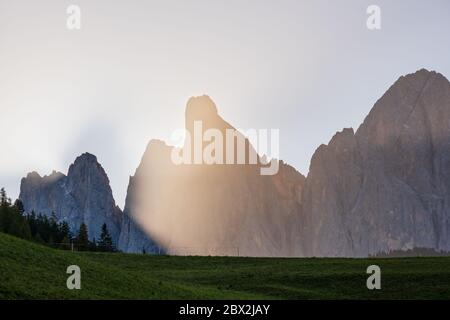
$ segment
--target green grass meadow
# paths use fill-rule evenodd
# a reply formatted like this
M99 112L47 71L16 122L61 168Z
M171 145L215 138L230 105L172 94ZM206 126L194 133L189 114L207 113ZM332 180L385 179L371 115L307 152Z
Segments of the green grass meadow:
M235 257L193 257L159 256L112 253L72 252L53 249L0 233L0 299L450 299L450 257L422 258L351 259L313 258L257 258ZM366 268L373 264L379 265L382 271L381 290L367 290L366 285ZM78 265L81 269L81 290L69 290L66 286L67 275L66 268L70 265Z

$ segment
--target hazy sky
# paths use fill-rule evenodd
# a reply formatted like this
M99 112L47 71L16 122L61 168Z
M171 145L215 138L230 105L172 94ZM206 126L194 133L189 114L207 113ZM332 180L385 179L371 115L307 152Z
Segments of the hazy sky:
M0 185L5 187L12 198L18 197L20 178L34 170L47 175L54 169L65 173L76 157L86 151L95 154L109 176L116 201L123 208L129 176L133 174L149 140L153 138L168 140L173 131L184 126L184 106L190 96L208 94L216 103L222 116L237 128L280 128L280 157L306 175L312 154L321 143L327 143L334 133L345 127L357 127L377 100L400 75L413 72L423 67L438 71L450 78L450 1L379 1L346 0L338 1L198 0L124 1L98 0L44 1L0 0ZM71 3L81 7L81 30L69 31L66 27L66 9ZM381 7L381 30L371 31L366 28L366 9L372 3Z

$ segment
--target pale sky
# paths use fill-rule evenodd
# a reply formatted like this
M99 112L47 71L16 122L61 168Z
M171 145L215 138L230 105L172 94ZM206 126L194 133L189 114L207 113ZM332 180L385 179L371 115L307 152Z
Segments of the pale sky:
M280 157L306 175L312 154L321 143L327 143L335 132L345 127L357 128L376 101L399 76L424 68L437 71L450 78L450 0L416 1L408 0L386 1L345 0L341 1L196 0L126 1L96 0L46 1L0 0L0 126L1 130L0 183L14 200L18 196L21 177L34 170L43 175L55 170L65 173L76 157L85 151L95 154L109 176L116 201L123 209L129 176L133 175L148 142L152 137L168 141L173 131L183 127L185 104L190 96L208 94L215 102L223 118L238 128L280 129ZM81 30L69 31L66 27L66 9L71 3L81 7ZM371 31L366 28L366 8L374 3L381 8L381 30Z

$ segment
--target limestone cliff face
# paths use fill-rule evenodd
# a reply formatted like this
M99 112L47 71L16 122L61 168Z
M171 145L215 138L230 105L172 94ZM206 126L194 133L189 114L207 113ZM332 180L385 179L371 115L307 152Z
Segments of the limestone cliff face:
M76 159L69 169L67 176L61 173L55 172L48 176L41 177L38 173L32 172L22 179L19 197L22 201L27 212L35 211L50 216L53 212L59 221L67 221L73 232L77 231L83 222L87 225L89 237L99 239L102 225L106 223L114 242L117 243L120 232L120 227L122 216L121 210L115 204L107 175L94 155L86 153Z
M288 165L281 163L279 173L273 176L264 176L260 174L260 164L212 164L174 164L171 159L172 148L159 141L151 141L134 176L131 180L125 210L126 215L139 224L147 234L151 236L170 253L178 254L229 255L238 254L252 256L293 256L302 254L301 243L299 237L299 218L301 194L304 177ZM208 96L191 98L186 109L186 130L192 134L194 130L194 121L202 121L203 130L214 128L225 134L224 130L234 128L219 116L216 106ZM255 152L246 139L247 151L246 157ZM187 152L190 146L186 144L181 152Z
M134 202L131 200L138 191L136 189L136 173L135 177L130 177L127 193L125 208L124 209L120 235L118 245L118 249L124 252L131 253L159 253L163 250L162 245L154 241L149 233L145 232L143 228L135 219L131 213L135 211Z
M441 74L421 70L413 74L400 78L375 105L355 134L351 128L335 135L328 145L319 147L313 156L303 195L302 232L308 244L307 254L319 256L366 256L370 254L421 247L450 251L450 83Z
M27 211L33 210L50 215L53 211L60 220L66 219L74 230L83 222L87 223L90 236L98 236L102 222L106 222L120 250L127 252L154 252L162 250L173 254L272 256L334 256L361 257L379 253L421 248L450 252L450 82L439 73L422 70L399 78L375 105L358 130L345 129L334 136L327 145L321 145L313 155L308 176L304 177L292 167L282 162L276 175L270 176L261 175L262 161L249 142L227 122L222 119L214 102L207 96L191 98L186 107L186 130L195 140L195 123L201 121L201 136L210 128L226 137L226 129L235 133L235 152L238 139L244 139L246 164L174 164L172 157L174 151L194 162L195 147L186 142L183 148L177 150L156 139L150 142L134 175L130 179L123 218L114 201L106 174L93 156L86 154L78 158L70 168L67 176L56 172L44 177L32 172L22 180L20 197ZM225 140L222 151L225 156L229 142ZM205 142L201 140L200 150L205 151ZM257 163L248 163L251 157L256 157Z
M197 254L230 254L229 248L238 247L242 255L271 256L342 256L355 257L416 248L450 251L450 83L440 74L422 69L416 73L401 77L377 102L356 133L350 128L336 134L327 145L321 145L312 157L309 174L306 179L293 168L282 163L276 176L260 176L259 165L173 165L170 159L172 148L159 141L151 142L135 175L131 180L126 211L142 228L162 245L175 251L177 247L202 248L224 248L209 252L200 251L186 252ZM216 105L207 97L196 97L189 101L186 110L186 130L192 134L195 121L202 121L203 129L215 128L221 131L234 128L219 116ZM248 151L246 157L255 152L247 140ZM195 152L185 144L183 151Z

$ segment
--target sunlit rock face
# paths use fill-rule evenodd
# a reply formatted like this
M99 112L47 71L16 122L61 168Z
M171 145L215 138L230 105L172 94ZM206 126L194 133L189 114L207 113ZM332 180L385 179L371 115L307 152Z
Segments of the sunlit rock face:
M328 145L321 145L313 156L303 195L302 232L308 244L306 254L318 256L366 256L370 254L422 247L450 251L450 83L441 74L421 70L413 74L402 77L380 98L355 134L352 129L345 129L333 137Z
M440 251L450 251L450 83L439 73L422 70L399 78L375 105L358 130L349 128L337 133L327 145L320 145L311 159L310 170L306 179L292 167L281 162L276 175L261 175L261 168L265 166L248 140L222 119L214 102L207 96L190 98L186 108L186 129L191 139L181 150L168 146L163 141L151 140L135 173L130 179L123 218L114 203L106 174L93 156L86 154L78 158L70 168L67 176L55 172L44 178L33 172L22 180L20 197L27 211L34 210L49 215L54 211L60 220L67 220L75 231L83 221L87 224L91 236L99 236L101 224L106 222L121 251L141 253L167 252L173 254L268 256L329 256L362 257L379 253L424 248ZM195 164L196 122L201 122L201 136L209 129L214 129L224 136L227 129L235 133L233 148L226 139L221 148L224 156L230 148L234 151L233 160L237 160L238 140L243 140L245 164ZM173 154L191 159L191 164L175 164ZM201 152L212 144L199 138ZM255 164L249 161L256 157Z
M275 176L260 176L259 165L175 165L169 160L172 148L159 141L151 142L132 181L132 190L127 200L127 213L141 225L144 231L173 253L190 254L226 254L238 247L241 255L267 256L334 256L361 257L378 253L419 248L429 248L439 251L450 251L450 84L441 74L424 70L402 77L377 102L357 132L350 128L336 134L327 145L321 145L312 157L309 174L306 179L291 167L283 164ZM186 129L192 133L194 121L202 120L204 129L215 128L222 130L233 127L219 117L216 105L207 97L196 97L189 100L186 112ZM254 151L249 145L249 154Z
M76 233L83 222L87 225L89 237L99 239L102 225L106 223L114 242L118 241L122 216L122 212L115 204L107 175L104 170L93 155L86 153L76 159L69 169L67 176L55 171L51 175L42 177L36 172L29 173L26 178L22 178L19 198L23 201L25 210L29 213L32 211L50 216L54 213L58 221L67 221L72 231Z
M302 242L299 236L299 219L301 194L305 178L291 167L281 162L278 174L271 176L260 175L260 164L184 164L176 165L171 158L173 148L160 141L152 140L149 145L135 174L131 179L124 212L161 246L170 253L178 254L269 256L298 256L303 254ZM216 106L208 96L190 98L186 110L186 130L192 134L194 121L202 121L203 130L215 128L221 131L234 128L219 116ZM246 140L247 156L255 151ZM137 248L122 247L124 250L133 251ZM183 149L185 153L190 146L186 144ZM125 237L121 237L121 241L130 243ZM134 236L128 233L127 237Z

